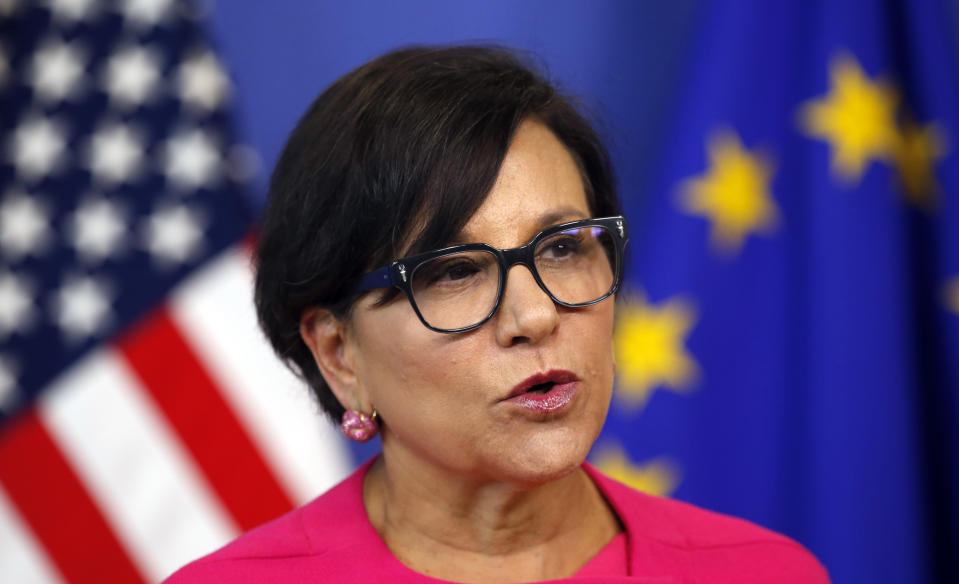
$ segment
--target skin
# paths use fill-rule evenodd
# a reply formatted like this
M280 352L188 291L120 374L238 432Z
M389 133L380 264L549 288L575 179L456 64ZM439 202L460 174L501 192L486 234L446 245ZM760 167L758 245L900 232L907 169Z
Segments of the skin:
M381 414L383 455L366 476L364 500L369 519L395 556L411 569L438 578L462 582L525 582L559 578L573 574L621 530L618 519L580 467L605 420L613 381L612 329L614 304L611 299L590 307L569 310L553 303L523 265L511 268L499 312L476 331L452 335L433 332L423 326L403 296L385 306L375 307L376 293L359 300L348 322L339 321L322 308L305 313L300 330L333 392L347 409ZM544 125L528 119L517 130L492 189L459 238L507 248L526 244L541 228L590 216L581 177L568 151ZM580 379L574 399L567 410L543 415L503 401L515 386L532 375L554 369L570 370Z

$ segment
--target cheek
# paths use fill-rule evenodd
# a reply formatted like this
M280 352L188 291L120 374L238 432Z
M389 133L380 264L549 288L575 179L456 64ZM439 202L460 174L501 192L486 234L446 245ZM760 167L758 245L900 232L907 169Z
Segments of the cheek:
M613 357L614 304L610 302L604 302L595 306L591 312L582 314L584 322L577 330L578 344L590 357L589 362L590 372L599 375L612 375Z
M443 391L443 387L455 387L463 383L457 374L467 364L469 352L450 349L451 338L431 332L420 323L416 316L390 306L379 310L367 316L358 328L356 369L359 382L373 404L387 418L389 409L400 415L411 409L421 410L429 408L434 401L443 399L449 392Z
M379 308L357 307L353 317L353 334L351 340L351 350L354 354L353 365L360 391L365 392L374 405L378 404L383 393L399 381L409 376L407 369L411 363L409 356L411 346L415 345L414 330L405 320L398 301L392 305Z
M595 392L592 397L590 407L594 410L595 421L601 426L606 417L612 396L615 373L615 365L612 339L614 318L612 306L602 308L593 320L589 330L589 334L584 334L584 340L588 335L588 345L581 347L588 352L588 375L597 381L594 387Z
M613 346L614 302L604 302L595 306L596 311L589 315L588 322L580 330L580 339L577 345L584 355L588 355L586 364L587 374L598 382L594 386L595 393L590 407L596 407L597 413L604 419L611 398L614 381L615 367Z
M368 361L376 370L366 374L372 385L368 389L372 403L381 415L393 445L399 445L426 458L436 457L437 437L442 437L443 449L455 453L467 452L478 436L486 435L486 420L476 414L483 411L483 393L471 385L477 381L475 352L463 349L456 343L405 343L398 335L383 347L376 361Z

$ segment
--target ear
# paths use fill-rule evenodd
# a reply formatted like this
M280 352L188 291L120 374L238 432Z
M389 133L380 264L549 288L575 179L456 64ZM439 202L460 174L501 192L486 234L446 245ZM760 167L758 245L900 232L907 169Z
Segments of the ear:
M355 370L355 363L351 348L348 327L328 310L321 308L312 308L302 314L300 324L300 336L313 355L319 370L336 398L346 410L371 411L364 406L368 400L359 387Z

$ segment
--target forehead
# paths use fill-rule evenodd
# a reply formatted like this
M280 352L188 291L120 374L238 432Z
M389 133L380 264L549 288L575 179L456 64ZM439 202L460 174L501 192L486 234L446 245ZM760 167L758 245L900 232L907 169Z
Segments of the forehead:
M546 227L567 221L589 217L590 213L581 174L571 154L546 126L534 120L526 120L519 126L501 166L494 185L486 199L467 223L457 239L463 241L484 242L499 247L512 247L524 244L537 232Z

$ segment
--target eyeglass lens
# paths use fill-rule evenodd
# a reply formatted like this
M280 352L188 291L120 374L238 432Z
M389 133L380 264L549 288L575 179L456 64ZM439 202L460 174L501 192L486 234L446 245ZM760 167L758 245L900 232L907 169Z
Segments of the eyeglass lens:
M425 321L435 328L449 330L472 326L486 318L495 306L501 285L499 264L496 255L487 251L468 251L444 255L421 264L412 272L411 285L414 301ZM534 265L541 280L555 300L571 305L584 305L608 295L614 283L617 270L613 234L600 225L565 230L551 235L537 242L534 251Z

